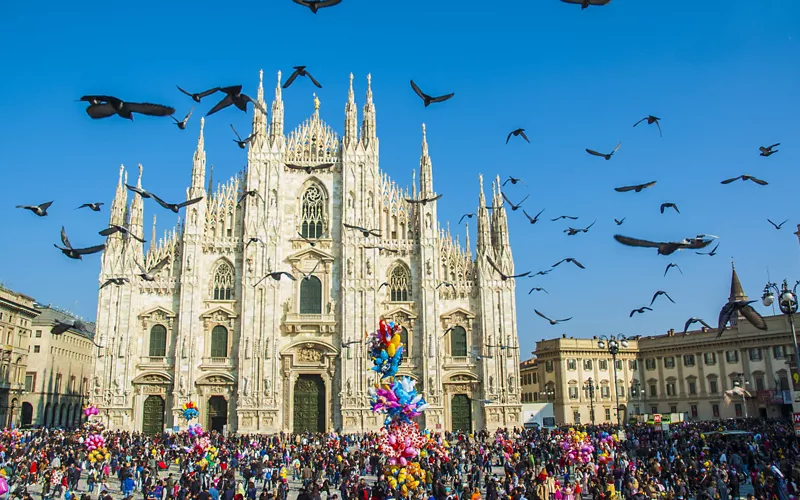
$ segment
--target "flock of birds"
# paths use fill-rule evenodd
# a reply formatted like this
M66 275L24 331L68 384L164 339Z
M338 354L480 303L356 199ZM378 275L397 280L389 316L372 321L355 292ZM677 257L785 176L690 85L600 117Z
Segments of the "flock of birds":
M109 95L85 95L78 100L89 103L86 112L92 119L102 119L116 115L132 121L136 114L158 117L171 117L178 129L185 130L194 110L193 106L182 119L175 118L175 109L167 105L128 101ZM699 252L716 240L717 236L702 234L677 241L652 241L616 234L613 239L626 246L657 249L657 254L667 256L682 250L695 250L697 254L715 256L719 243L709 252ZM222 98L205 114L210 116L232 106L246 113L249 103L266 115L266 110L258 101L242 92L242 84L222 87L215 87L196 93L177 87L179 91L197 103L216 94L222 94ZM733 301L725 304L719 314L717 330L720 336L734 314L740 313L757 328L766 330L766 322L749 304L755 301ZM502 281L526 277L532 278L547 275L564 262L583 270L585 266L574 258L568 257L558 261L548 269L533 274L529 271L508 276L487 256L488 263ZM174 213L203 200L199 197L177 203L171 203L143 188L126 184L126 188ZM105 244L76 248L71 245L63 226L60 234L63 247L54 244L67 258L76 259L103 251ZM426 107L444 102L454 97L455 93L434 96L425 92L411 79L410 86ZM316 88L322 88L321 84L308 70L306 66L296 66L281 87L288 88L299 78L307 78ZM532 217L522 206L529 196L515 203L503 192L502 197L513 213L520 209L531 225L539 223L544 208ZM320 9L337 6L343 0L292 0L297 4L308 8L316 15ZM165 258L147 269L137 261L140 279L153 282L156 275L169 261ZM144 243L144 239L125 226L111 225L98 233L103 236L119 233ZM664 290L657 290L648 305L630 311L629 317L651 311L656 300L661 296L674 303L673 299ZM739 180L765 187L769 183L751 175L745 174L722 180L720 184L729 184ZM36 205L18 205L17 208L26 209L40 217L46 217L53 201ZM642 184L616 187L614 191L639 193L656 185L658 181L651 181ZM380 235L380 230L344 223L344 229L361 233L366 238ZM309 173L334 167L332 162L312 166L287 164L289 168ZM586 153L610 161L621 146L621 141L607 153L586 147ZM566 3L580 4L582 9L609 4L610 0L561 0ZM634 123L633 128L643 123L656 126L662 138L661 118L648 114ZM292 280L298 279L288 271L272 271L259 280L254 286L268 278L279 280L284 276ZM507 134L506 145L514 137L531 143L523 128L517 128ZM244 150L254 135L243 138L231 124L237 146ZM778 143L759 147L760 156L768 157L778 152ZM594 225L596 220L584 228L567 227L563 232L570 236L588 232ZM407 203L424 205L442 198L440 194L432 198L406 199ZM537 315L554 326L573 318L553 319L535 309ZM127 277L107 279L101 286L122 285L129 282ZM686 321L684 334L694 322L712 329L703 319L693 317ZM102 202L81 204L77 209L87 208L100 213ZM660 205L660 213L670 208L680 215L679 207L675 203L665 202ZM251 197L261 197L260 193L253 190L242 193L237 204ZM509 176L502 185L526 184L521 178ZM561 215L550 220L554 222L562 220L576 221L578 217L570 215ZM678 265L672 262L666 265L664 277L673 267L683 274ZM297 270L304 279L310 279L317 267L307 273ZM547 292L543 287L532 287L528 293ZM778 224L767 219L776 230L780 230L786 220ZM245 244L264 243L259 238L253 237ZM465 218L475 217L474 212L461 215L459 225ZM627 218L613 219L617 226L622 226ZM315 241L299 233L300 237L313 246ZM451 283L444 281L435 288L455 286ZM397 250L379 246L368 246L390 252ZM510 348L515 347L499 345L487 347ZM383 282L379 289L390 284Z

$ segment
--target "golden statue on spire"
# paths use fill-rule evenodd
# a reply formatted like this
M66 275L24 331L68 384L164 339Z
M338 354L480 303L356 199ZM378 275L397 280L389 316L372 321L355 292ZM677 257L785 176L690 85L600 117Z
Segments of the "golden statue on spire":
M317 93L313 93L314 101L314 106L315 112L318 112L320 107L320 101L316 94Z

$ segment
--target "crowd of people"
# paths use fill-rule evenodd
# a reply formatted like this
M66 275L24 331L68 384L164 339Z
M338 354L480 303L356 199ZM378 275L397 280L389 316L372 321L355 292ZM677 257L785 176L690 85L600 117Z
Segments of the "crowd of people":
M448 452L445 458L432 454L420 458L421 486L404 493L411 500L485 500L666 499L727 499L750 498L764 500L797 498L800 481L800 448L790 423L753 419L745 420L672 424L668 432L644 423L627 427L621 431L611 426L582 426L590 441L597 442L601 436L616 436L601 458L599 446L587 463L572 463L559 444L569 429L501 429L496 432L448 433L434 436ZM341 500L389 500L404 496L386 474L385 460L378 448L379 434L225 435L211 433L208 437L218 454L213 463L198 465L190 436L182 433L153 436L117 431L104 432L109 459L91 462L83 443L86 431L38 430L5 430L0 437L0 480L0 500L15 498L30 500L37 494L44 500L112 500L140 498L149 500L289 500Z

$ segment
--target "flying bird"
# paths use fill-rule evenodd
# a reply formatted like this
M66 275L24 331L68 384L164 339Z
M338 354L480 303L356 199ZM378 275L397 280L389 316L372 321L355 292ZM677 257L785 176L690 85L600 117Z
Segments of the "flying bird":
M297 233L300 238L307 243L312 247L314 247L316 246L316 242L303 235L303 234L299 232Z
M675 268L682 274L683 274L682 271L678 265L674 263L669 263L666 267L664 272L664 276L666 276L669 270L674 267Z
M568 236L572 236L582 232L587 233L590 228L596 223L596 219L588 226L584 228L574 228L570 227L567 229L562 232L566 232Z
M528 277L532 278L539 275L544 276L552 272L552 269L546 269L548 270L540 271Z
M79 209L84 208L88 208L93 211L98 212L100 212L101 208L100 207L105 204L102 202L98 202L94 203L89 203L83 204L75 209Z
M138 194L143 198L151 198L153 197L152 193L151 193L146 190L145 189L130 185L131 184L125 184L126 188Z
M551 326L555 326L559 323L568 321L572 319L572 317L571 317L564 319L554 320L549 318L540 312L538 310L534 309L535 313L539 316L545 319L549 322Z
M306 70L306 66L294 66L294 71L287 79L283 86L284 89L288 88L298 77L308 77L315 86L319 88L322 88L321 84Z
M613 155L617 152L621 145L621 140L617 145L610 153L606 154L600 153L594 150L588 149L587 147L586 152L592 155L605 158L605 160L610 160Z
M519 128L510 132L507 137L506 143L507 145L509 141L512 136L517 137L521 137L529 143L530 143L530 141L524 131L526 130L523 128Z
M255 287L267 278L271 278L276 281L280 281L282 276L284 275L294 282L297 279L291 274L287 272L283 271L277 271L275 272L271 272L267 274L259 280L253 286Z
M721 184L729 184L735 181L740 179L744 181L751 181L762 186L768 185L768 182L749 175L741 175L736 177L728 179L721 181Z
M261 243L262 245L266 245L266 243L258 237L249 237L247 244L246 242L245 248L249 247L251 243Z
M623 218L619 220L615 218L613 219L616 224L618 226L623 224L626 219L626 217L623 217Z
M573 263L573 264L581 269L585 269L584 265L583 265L578 261L573 258L569 257L559 261L550 267L554 268L564 262Z
M705 255L714 256L716 255L716 251L719 246L719 243L717 243L713 249L709 252L696 252L696 254L701 255Z
M116 233L121 233L127 236L132 237L142 243L146 243L146 240L138 236L131 232L129 228L124 226L112 224L107 228L99 232L99 235L104 236L109 236Z
M170 257L165 257L153 265L148 269L141 264L137 261L135 261L137 266L141 272L137 275L145 281L149 281L150 282L155 281L155 277L158 272L169 262Z
M722 335L734 314L738 312L749 322L756 328L760 330L767 330L767 326L764 319L750 304L757 301L755 299L750 301L734 301L726 303L722 308L719 315L718 324L718 338Z
M287 163L285 167L296 170L302 170L306 172L306 174L310 174L315 171L329 169L335 165L332 163L325 163L309 166L304 166L293 164L289 164Z
M176 123L174 124L181 130L185 130L186 127L189 119L192 114L193 110L193 106L181 121L180 119L180 121L172 115L170 115Z
M105 246L104 244L94 246L85 248L79 248L77 249L73 248L68 238L64 228L62 225L61 234L61 240L65 248L60 247L54 244L54 246L60 250L64 255L72 259L82 260L82 256L97 253L103 251Z
M788 220L789 219L785 220L779 224L775 224L774 222L769 219L767 219L769 223L773 225L774 226L776 230L780 230L783 224L788 221Z
M381 236L381 231L378 229L368 229L360 226L347 224L348 223L343 223L344 228L360 231L364 237L374 236L379 237Z
M54 326L51 329L50 333L57 336L66 333L69 329L81 330L86 331L86 325L81 321L76 319L72 319L68 321L63 321L56 318Z
M637 314L642 314L646 311L651 311L653 310L649 307L645 306L637 309L634 309L630 312L629 317L632 317L634 314L639 313Z
M780 145L780 143L776 143L774 144L766 147L760 146L762 147L759 147L760 152L759 156L767 157L773 154L778 152L780 150L774 150L772 149Z
M455 287L453 283L445 281L442 281L434 288L438 290L438 289L443 286L452 288L454 289Z
M510 176L503 182L502 186L504 186L509 182L513 183L511 184L513 185L517 185L515 184L520 183L525 184L523 180L520 178L515 178L511 176Z
M232 123L230 126L237 138L238 139L233 139L241 149L245 149L246 145L255 137L255 132L243 140L236 130Z
M297 268L293 266L296 270L302 274L302 280L310 280L320 263L322 261L318 260L315 265L309 273L305 273Z
M334 6L339 4L343 0L292 0L296 3L305 7L308 7L316 15L319 9Z
M525 196L519 203L515 205L515 204L511 202L509 198L504 194L506 193L501 193L502 196L505 201L511 206L511 210L514 211L518 210L523 202L527 199L530 195Z
M368 249L376 249L390 253L399 253L400 251L396 249L389 248L384 246L366 246L363 248Z
M649 188L655 185L657 181L652 181L647 183L637 185L625 186L614 188L615 191L620 192L626 192L633 191L638 193L645 189Z
M423 101L425 107L428 107L430 104L443 102L453 97L454 93L449 94L436 97L433 97L425 93L417 86L413 80L410 81L411 86L414 91Z
M112 284L116 286L121 286L127 283L129 283L129 278L123 277L119 277L115 278L110 278L105 281L99 288L102 289Z
M215 87L211 89L204 91L200 93L191 93L176 85L180 92L184 93L186 95L191 97L194 102L199 103L201 102L201 99L215 93L221 89L219 87Z
M710 244L712 240L695 239L685 240L678 242L654 242L646 240L629 237L617 234L614 237L618 242L628 246L654 248L658 249L657 253L660 255L669 255L678 250L687 249L697 249L704 248Z
M444 195L440 194L436 196L431 198L423 198L415 200L406 198L405 200L407 203L416 204L426 205L428 202L432 202L438 200Z
M47 209L52 205L53 201L49 201L38 205L17 205L16 208L31 210L34 214L40 217L48 216Z
M379 285L378 291L380 291L384 286L391 287L390 283L386 282L384 282Z
M458 223L461 224L464 218L469 218L469 219L473 218L475 214L473 213L467 213L463 215L462 215Z
M222 87L217 89L227 95L213 107L205 116L209 116L223 109L233 105L245 113L247 112L247 103L250 102L262 112L266 115L267 113L263 106L257 101L253 99L249 96L241 92L242 88L242 85L234 85L236 86Z
M190 205L195 204L203 200L204 198L203 196L192 199L176 204L167 202L163 200L154 194L150 193L152 197L158 204L167 209L175 213L178 213L180 209Z
M530 224L534 224L539 221L539 216L543 213L545 209L542 209L536 216L532 217L523 209L523 213L528 219L530 223Z
M665 209L668 208L672 208L678 213L680 213L678 208L676 204L674 203L668 202L666 203L662 203L660 207L660 211L663 215Z
M352 345L359 344L363 343L363 340L355 340L351 341L343 342L342 345L343 348L348 348Z
M237 201L237 206L239 206L244 199L248 197L252 197L256 196L262 200L263 201L265 201L263 197L260 193L259 191L254 189L255 190L250 190L246 191L241 195Z
M502 272L496 265L491 258L487 254L487 259L490 265L500 276L502 281L505 281L509 279L523 277L529 275L530 271L525 272L520 274L512 275L507 275Z
M563 219L577 220L579 218L575 216L562 215L558 217L550 220L553 222Z
M648 115L647 117L643 118L635 123L633 126L635 127L640 123L646 120L648 125L656 124L658 128L660 137L663 137L662 132L660 126L660 118L656 117L652 115Z
M540 287L534 287L529 290L528 294L530 294L535 291L539 292L539 291L549 294L544 288Z
M590 6L602 6L607 4L612 0L562 0L562 2L573 4L580 4L582 10L587 8Z
M90 103L86 110L87 114L94 119L99 119L109 117L116 114L124 118L133 120L133 113L137 113L152 116L156 116L160 117L174 115L175 109L171 107L158 104L145 103L127 102L112 96L100 95L85 95L80 98L81 101L86 101Z
M654 302L658 297L662 295L666 297L670 302L675 303L675 301L664 291L658 290L653 296L651 300L650 306L652 306Z
M689 326L695 323L700 323L705 327L709 329L713 329L710 325L700 318L695 317L691 317L686 321L683 333L685 334L688 330Z

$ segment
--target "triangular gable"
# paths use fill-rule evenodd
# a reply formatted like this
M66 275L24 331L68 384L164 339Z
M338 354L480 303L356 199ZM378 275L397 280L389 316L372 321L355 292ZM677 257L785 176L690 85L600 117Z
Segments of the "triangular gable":
M320 260L326 263L334 261L334 257L330 254L314 247L309 247L287 257L288 261L293 264L306 259L311 260Z
M161 306L156 307L148 310L139 314L138 317L141 318L151 317L156 315L159 313L168 319L174 319L177 315L173 312Z
M470 320L475 319L475 314L461 307L458 307L445 313L440 316L440 318L445 319L450 318L456 315L462 315L466 318Z
M411 319L416 319L417 315L411 310L404 306L400 306L387 312L382 315L388 317L392 317L398 314L404 315Z
M218 306L200 315L200 318L205 319L211 318L215 316L225 316L229 318L236 318L237 314L233 311L223 306Z

